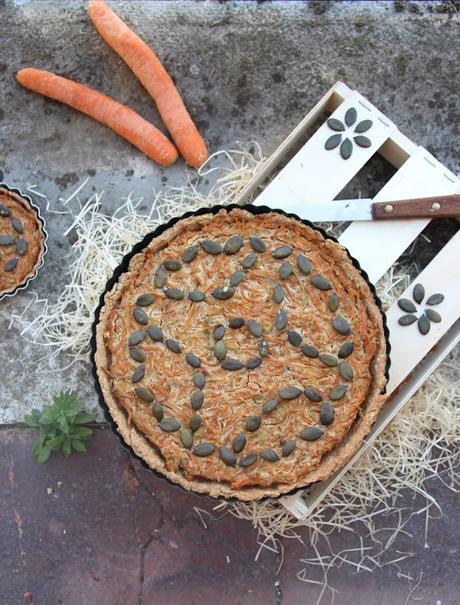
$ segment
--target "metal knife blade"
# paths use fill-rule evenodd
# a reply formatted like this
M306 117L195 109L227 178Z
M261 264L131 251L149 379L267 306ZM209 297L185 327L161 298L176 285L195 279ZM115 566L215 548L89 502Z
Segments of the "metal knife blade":
M282 208L286 213L295 213L300 217L308 220L312 222L327 222L331 221L336 222L360 220L372 220L372 200L368 198L359 199L337 200L325 202L314 202L306 204L302 202L297 203L293 200L283 201Z

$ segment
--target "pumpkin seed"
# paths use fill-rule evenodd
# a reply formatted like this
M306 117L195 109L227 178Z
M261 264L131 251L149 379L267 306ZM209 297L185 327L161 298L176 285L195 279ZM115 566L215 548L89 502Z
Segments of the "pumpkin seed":
M293 248L288 246L284 246L277 248L272 252L272 256L276 259L283 259L288 257L293 252Z
M242 264L243 269L248 269L252 267L255 263L257 259L256 255L252 253L249 253L243 260L241 264Z
M323 399L322 395L320 391L312 387L305 387L304 392L305 396L311 401L315 402L319 402Z
M183 291L178 288L172 287L170 288L166 288L164 291L165 295L169 298L175 300L181 300L183 299L185 295Z
M11 223L14 229L17 233L22 234L24 230L22 222L17 218L13 218L11 221Z
M0 204L0 216L4 217L8 217L12 214L11 213L10 209L2 204Z
M177 259L166 259L163 263L164 267L169 271L173 271L174 272L180 270L182 266L182 262Z
M347 337L350 333L350 326L348 322L345 318L340 316L337 316L332 319L332 325L335 330L339 333Z
M222 325L218 325L214 330L214 337L215 341L218 341L222 339L225 333L225 327Z
M324 146L326 150L331 150L336 148L340 143L342 139L342 135L340 134L336 134L331 136L326 140L326 141Z
M201 417L199 414L195 414L191 419L189 423L190 430L195 433L201 426Z
M237 434L232 443L232 447L235 453L238 453L242 451L246 444L246 437L244 433L241 432Z
M296 447L296 441L295 439L291 439L286 441L282 444L282 449L281 447L283 457L286 457L293 453Z
M307 275L311 273L312 269L312 264L310 260L306 257L303 255L298 255L297 258L297 265L300 271L305 275Z
M415 315L410 314L406 314L406 315L401 316L398 321L399 324L403 326L407 326L413 324L417 319Z
M198 245L194 244L185 249L182 256L182 262L186 263L190 263L191 262L196 258L198 251Z
M354 132L359 133L366 132L372 125L372 120L367 119L357 123L359 124L355 127Z
M205 293L201 291L195 290L196 291L191 291L188 295L189 300L193 302L201 302L206 299L205 298Z
M154 286L157 288L163 288L166 282L167 276L166 272L162 266L160 266L156 271L154 275Z
M128 345L131 346L135 346L142 342L145 338L147 334L146 334L145 330L141 329L139 329L131 333L128 339Z
M191 353L187 353L185 357L186 360L189 365L194 368L198 368L201 367L201 362L200 360L195 354Z
M226 346L224 342L223 341L219 341L215 344L214 349L214 354L216 358L220 361L224 360L226 356Z
M135 390L137 396L142 400L148 403L150 403L154 401L154 396L152 392L148 389L144 387L136 387Z
M153 295L149 293L145 293L145 294L140 295L137 299L135 304L139 306L147 306L153 303L154 301L154 297Z
M353 125L355 122L357 117L357 113L356 108L352 107L347 110L347 111L344 118L345 122L345 123L348 127Z
M273 294L273 300L276 304L280 304L284 299L284 290L280 284L278 284L274 287Z
M316 287L319 289L324 291L332 289L332 285L330 281L328 279L323 276L319 275L315 275L311 277L311 283Z
M340 154L343 159L349 159L352 154L353 149L353 145L350 139L349 138L345 138L340 147Z
M257 357L255 357L246 362L246 368L249 370L251 370L255 369L261 365L262 361L262 359Z
M419 332L423 335L427 335L430 330L431 324L430 326L430 321L427 316L427 315L423 314L419 319L418 322L418 326Z
M217 299L218 300L226 300L230 298L234 295L235 291L235 288L230 286L231 287L225 286L219 286L214 289L212 293L213 297Z
M353 368L348 362L342 361L338 364L338 369L341 376L344 380L352 382L354 374Z
M309 357L310 358L317 358L319 354L319 352L313 345L307 344L301 345L301 349L305 356Z
M330 118L327 120L327 124L332 130L336 131L341 132L345 130L343 123L339 120L335 118Z
M334 367L338 365L338 359L334 356L328 353L320 353L319 355L319 359L326 365L330 367Z
M425 290L422 284L417 284L414 286L413 293L413 297L416 303L420 304L422 302L425 295Z
M181 425L180 421L178 419L172 418L164 418L164 419L160 421L159 425L160 429L166 432L175 432L180 429Z
M205 375L201 372L196 372L193 377L193 382L196 387L200 389L201 389L205 386L206 380Z
M134 347L130 349L130 355L132 359L138 362L144 362L145 360L145 353L140 349L136 347Z
M236 253L240 250L243 245L243 237L240 235L236 235L229 238L225 244L223 249L225 254L232 255Z
M245 323L243 318L239 317L233 317L235 318L231 318L229 322L229 327L233 329L241 328L244 324Z
M259 355L260 353L261 357L265 357L269 355L270 351L269 352L269 347L267 341L263 340L262 339L259 343L258 347Z
M134 318L139 324L144 325L148 324L148 317L146 313L141 309L139 308L135 308L133 312L133 316Z
M249 241L251 246L254 251L260 253L264 253L266 250L266 246L264 242L259 238L255 236L251 236Z
M262 407L262 413L266 414L271 412L275 410L279 403L278 399L274 399L267 401Z
M4 235L0 235L0 245L4 246L13 244L15 240L14 239L12 236L6 234Z
M428 318L433 322L437 323L441 322L442 318L440 314L436 311L432 309L426 309L425 312Z
M287 325L288 321L288 316L285 310L281 309L276 313L275 320L275 327L279 330L285 329Z
M231 287L235 287L241 283L244 280L245 276L244 272L240 270L235 271L230 278L229 283Z
M152 341L157 342L163 341L164 336L162 331L159 327L155 325L151 325L147 330L147 332L150 337Z
M242 369L245 365L240 361L235 359L227 358L222 361L221 365L223 369L230 371L234 371Z
M339 385L330 391L330 396L329 396L332 401L336 401L340 399L346 394L349 385L345 385L341 384L343 385Z
M140 381L144 378L145 374L145 364L140 364L135 370L133 373L131 381L132 383L136 383Z
M191 431L189 429L182 427L180 430L180 438L183 445L186 449L191 449L191 448L193 444L193 435Z
M280 279L288 279L292 273L292 267L290 263L286 262L281 264L279 271L279 275Z
M337 309L339 305L339 301L336 293L334 293L329 296L328 303L328 307L331 312L335 312Z
M292 330L288 330L287 334L288 340L292 345L297 346L297 347L301 345L302 341L302 336L297 332Z
M263 329L261 324L252 319L249 319L247 323L248 330L256 337L261 337L263 332Z
M426 304L431 305L437 305L443 302L444 298L444 295L440 293L437 293L432 295L427 299Z
M158 421L162 420L164 416L164 412L163 407L159 402L154 402L152 406L152 412L154 416Z
M175 353L181 353L182 350L180 345L179 342L173 339L166 339L165 343L168 349L171 351Z
M302 392L302 391L299 387L293 386L289 386L281 389L278 392L279 397L284 400L291 400L297 398Z
M404 311L408 313L414 313L416 312L416 308L413 302L408 299L403 298L399 300L398 301L398 306Z
M327 402L322 405L319 416L321 424L328 426L332 424L334 420L335 416L335 408L331 403Z
M353 352L354 348L354 343L350 341L351 342L347 342L343 343L338 352L338 357L342 359L347 357Z
M213 255L217 255L221 254L222 250L222 247L220 243L213 240L205 240L201 242L201 246L203 250L209 254Z
M275 462L279 460L280 458L278 454L272 449L264 449L260 454L261 457L265 460L271 462Z
M202 407L204 400L204 395L202 390L198 389L197 389L192 392L191 399L191 406L193 410L197 411Z
M235 466L236 462L236 456L234 452L233 452L231 448L223 446L219 450L220 456L222 460L226 465L231 466Z
M201 457L206 457L210 455L214 452L215 448L213 444L207 443L202 443L200 444L194 448L193 453L198 456Z
M257 454L253 453L249 453L241 458L239 461L239 466L246 468L247 467L251 466L257 459Z
M28 246L28 242L23 238L18 238L16 242L16 252L21 256L22 256L26 253Z
M257 430L260 427L261 423L261 417L259 416L253 416L249 418L248 418L245 425L247 431L253 432Z
M308 441L314 441L318 439L323 435L323 431L320 429L316 427L310 427L301 431L300 436L303 440Z

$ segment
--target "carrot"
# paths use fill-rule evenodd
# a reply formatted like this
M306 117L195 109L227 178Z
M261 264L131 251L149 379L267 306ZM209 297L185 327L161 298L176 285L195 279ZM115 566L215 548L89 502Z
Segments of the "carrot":
M114 49L127 64L154 100L161 116L177 147L188 164L198 169L208 157L206 146L190 116L174 83L154 52L101 0L93 0L88 7L88 13L100 35Z
M62 102L108 126L114 131L142 151L149 157L161 165L170 165L176 160L178 155L176 149L163 133L128 107L95 90L47 71L30 68L25 68L18 72L17 79L24 87L58 101Z

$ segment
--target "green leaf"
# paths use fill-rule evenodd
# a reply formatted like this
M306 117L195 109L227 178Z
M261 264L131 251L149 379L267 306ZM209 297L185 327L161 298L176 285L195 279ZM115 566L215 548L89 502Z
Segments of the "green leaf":
M84 443L81 441L77 439L72 439L71 442L71 444L74 450L81 452L85 452L88 450L87 449Z
M69 457L71 453L71 443L70 438L66 437L62 445L61 450L63 454L65 457Z
M35 454L36 458L39 463L44 463L49 457L51 453L51 449L49 447L45 446L44 447L40 447Z
M36 409L33 409L30 414L25 415L24 418L24 422L29 426L34 428L38 428L40 425L39 426L40 415L40 411Z
M95 420L95 415L90 413L84 412L78 413L74 420L75 424L84 424L92 422Z
M87 438L92 435L93 431L91 428L87 427L79 426L77 426L73 428L72 433L72 437L81 438Z
M48 440L47 439L46 445L52 449L54 451L55 451L59 450L65 439L64 435L58 435Z

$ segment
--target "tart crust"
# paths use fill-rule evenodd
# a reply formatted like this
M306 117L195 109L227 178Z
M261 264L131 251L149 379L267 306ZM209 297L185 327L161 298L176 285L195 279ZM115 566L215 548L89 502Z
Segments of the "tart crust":
M0 216L0 234L10 236L14 241L13 245L0 245L0 298L7 294L13 293L20 287L24 285L34 276L42 258L45 248L45 234L41 223L34 208L27 199L18 194L0 186L0 207L6 208L12 213L8 216ZM22 255L17 253L16 242L20 239L27 241L27 249ZM12 218L18 219L22 223L23 229L22 234L13 228ZM17 258L17 263L14 269L10 271L5 271L6 263Z
M132 258L129 267L105 295L96 330L95 362L99 383L109 411L122 438L148 466L189 491L247 501L276 496L327 478L349 460L369 431L385 400L387 353L383 316L369 285L343 246L322 236L320 232L291 217L272 212L256 215L240 208L181 219ZM183 446L178 432L162 432L149 404L139 399L134 390L139 386L149 388L163 407L166 417L176 417L185 428L195 412L190 407L194 371L183 358L188 351L199 356L207 382L203 390L202 426L194 435L194 445L203 442L214 444L214 453L203 458ZM236 255L207 255L201 248L195 260L176 271L167 272L167 287L181 287L185 290L200 289L206 292L206 301L171 300L152 283L155 270L167 259L180 258L186 247L208 238L224 244L231 236L243 234L244 245ZM145 351L145 377L133 385L131 375L139 364L130 357L128 339L134 330L147 328L132 317L138 295L153 293L154 303L141 308L148 316L150 324L161 325L165 336L181 342L181 354L172 353L164 344L147 338L138 346ZM302 334L303 342L335 356L343 342L354 341L354 351L345 360L355 371L352 381L343 380L335 367L328 367L318 358L309 358L273 325L276 312L281 308L287 309L289 328ZM271 352L255 370L225 371L213 355L213 329L219 324L226 326L225 339L229 356L246 362L257 355L258 340L246 329L249 318L261 323ZM252 251L248 239L255 233L268 247L255 263L229 300L217 300L211 295L215 287L227 284L232 271L241 269L241 260ZM219 455L219 446L231 447L234 436L244 431L248 443L238 459L252 451L258 454L256 462L247 468L225 465ZM291 385L320 389L323 402L311 402L303 393L292 400L281 400L273 413L260 413L263 403L279 396L278 390ZM346 396L332 403L336 411L333 423L325 427L319 420L319 410L338 384L347 384ZM302 275L295 263L299 253L312 260L312 275ZM334 330L332 318L344 316L352 328L349 336ZM308 442L299 437L302 429L313 427L322 430L321 438ZM332 289L323 291L312 284L312 276L319 274L331 281ZM273 259L272 251L281 246L292 246L293 253L284 260ZM272 288L279 281L286 294L282 304L273 303ZM249 433L244 421L255 415L261 415L261 428ZM290 262L294 273L283 281L276 273L283 262ZM228 327L229 318L242 315L246 325L238 331ZM296 438L297 447L289 456L282 456L282 443ZM266 447L278 453L279 461L267 461L259 455ZM328 299L335 291L340 303L336 311L329 310Z

